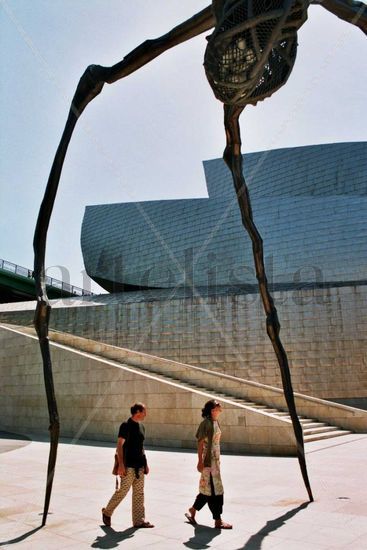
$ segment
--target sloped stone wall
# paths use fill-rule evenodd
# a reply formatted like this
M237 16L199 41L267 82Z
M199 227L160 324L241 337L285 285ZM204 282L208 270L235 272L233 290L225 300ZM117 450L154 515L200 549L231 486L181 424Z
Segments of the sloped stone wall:
M151 375L135 372L127 367L119 367L106 360L56 345L51 345L52 350L55 387L61 424L61 435L76 439L87 439L115 441L120 423L130 416L130 405L138 400L144 402L149 410L146 422L147 434L147 444L171 447L196 448L195 432L201 419L201 408L209 397L171 383L165 383ZM0 328L0 429L28 434L47 434L48 418L40 352L37 339ZM221 417L221 425L223 436L222 449L230 451L273 455L295 455L296 445L291 423L277 418L228 403L223 403L224 411Z

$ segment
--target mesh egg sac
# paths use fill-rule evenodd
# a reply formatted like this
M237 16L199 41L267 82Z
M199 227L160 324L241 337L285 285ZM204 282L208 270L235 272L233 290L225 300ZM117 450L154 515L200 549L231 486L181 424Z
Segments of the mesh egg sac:
M302 0L227 0L222 2L221 10L216 9L217 23L213 34L209 37L204 60L206 75L216 97L225 104L242 106L253 104L271 95L286 82L292 70L296 58L297 48L297 31L307 18L308 1Z

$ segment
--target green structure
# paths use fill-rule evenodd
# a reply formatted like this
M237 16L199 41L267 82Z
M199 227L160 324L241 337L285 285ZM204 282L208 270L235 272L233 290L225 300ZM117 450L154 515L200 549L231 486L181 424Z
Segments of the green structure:
M15 264L6 260L0 259L0 303L5 303L36 300L35 282L32 270ZM91 292L50 277L46 277L46 283L48 295L51 299L68 298L74 296L83 296L92 295Z

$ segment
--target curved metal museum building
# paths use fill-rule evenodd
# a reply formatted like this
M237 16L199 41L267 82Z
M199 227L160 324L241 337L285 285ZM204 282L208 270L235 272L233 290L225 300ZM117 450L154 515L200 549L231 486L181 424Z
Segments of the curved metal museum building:
M332 286L366 281L367 268L366 240L367 172L367 143L358 142L306 146L259 152L244 155L244 172L251 196L255 221L263 238L268 276L275 289L311 284ZM252 287L256 283L250 241L242 225L230 173L221 158L203 162L209 198L122 203L87 206L82 226L81 242L85 265L88 273L96 282L109 291L157 288L198 287L203 288Z

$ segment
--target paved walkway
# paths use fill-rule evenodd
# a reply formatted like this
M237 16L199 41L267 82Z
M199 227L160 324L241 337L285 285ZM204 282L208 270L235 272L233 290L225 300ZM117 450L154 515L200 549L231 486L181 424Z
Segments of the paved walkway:
M48 451L48 442L14 439L3 433L0 442L0 547L12 549L20 547L41 550L55 549L118 548L122 549L149 548L160 550L221 548L227 550L265 550L269 549L306 550L330 549L367 550L367 435L356 434L307 445L307 458L310 478L315 497L315 503L307 504L306 494L296 459L224 455L222 459L222 471L225 488L225 512L222 518L235 524L232 532L215 530L209 511L205 509L198 514L200 524L195 528L186 522L183 514L192 503L197 491L198 475L195 470L196 456L191 452L151 449L147 452L151 470L146 480L146 499L147 519L156 525L155 529L135 530L131 527L129 496L116 510L111 529L101 525L100 510L114 491L114 479L110 473L114 451L112 446L100 443L76 444L66 441L60 444L57 469L47 526L40 529Z

